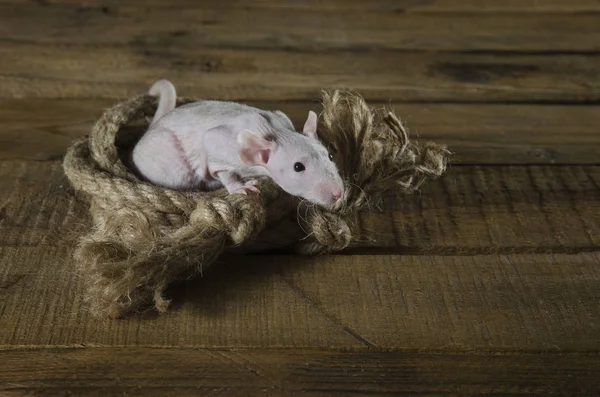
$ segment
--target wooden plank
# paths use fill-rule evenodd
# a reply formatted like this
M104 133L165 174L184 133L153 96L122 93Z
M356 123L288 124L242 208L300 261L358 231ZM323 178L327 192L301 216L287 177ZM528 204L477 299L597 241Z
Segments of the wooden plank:
M158 318L151 312L121 321L96 321L86 310L84 285L70 256L75 240L88 224L85 206L75 200L57 162L4 162L0 162L0 179L6 188L0 190L0 346L68 346L89 345L112 346L268 347L279 346L358 347L523 351L552 350L583 351L599 347L600 323L591 320L600 316L600 249L600 188L600 167L456 167L446 179L428 184L420 196L395 199L383 206L384 212L361 213L359 244L371 246L374 255L338 255L314 258L274 255L223 257L218 264L204 271L204 277L183 284L168 292L175 302L172 311ZM419 255L382 255L391 250Z
M174 0L167 2L160 0L146 0L143 5L145 8L210 9L228 9L236 7L246 9L269 9L273 8L291 10L303 9L318 10L353 10L362 11L369 10L412 13L548 13L561 13L594 12L600 11L600 0L579 0L575 2L568 2L564 0L496 0L376 0L369 1L355 0L307 0L300 2L292 0L282 0L274 2L267 0L224 0L217 2L209 0ZM83 3L79 0L45 0L41 2L32 2L28 0L0 0L0 4L13 5L28 5L32 7L46 7L56 5L75 5L84 8L108 8L107 13L112 7L125 6L137 6L136 0L104 0L101 4Z
M600 324L593 320L599 316L600 282L598 253L573 255L409 256L332 256L317 258L290 256L253 256L224 258L204 272L204 277L188 281L170 290L168 296L174 300L174 306L164 315L147 312L121 320L95 319L87 311L82 282L68 256L68 246L56 247L0 247L0 293L0 346L4 348L39 346L145 346L168 347L290 347L406 349L410 350L531 352L546 351L597 351L600 344Z
M392 198L382 207L383 211L365 212L355 221L361 237L356 246L368 247L389 248L390 252L422 252L459 254L470 253L548 252L578 252L595 250L600 243L600 167L454 167L440 180L425 185L420 195L410 198Z
M442 179L429 182L422 188L421 193L410 196L390 197L380 206L364 212L352 220L356 238L353 246L362 250L368 248L393 252L462 254L559 252L572 253L594 251L600 242L600 166L545 167L541 166L476 167L452 167ZM59 162L35 162L1 161L0 166L0 178L9 187L0 192L4 220L0 224L0 245L19 245L23 240L34 246L53 245L63 229L78 228L88 211L84 205L74 199Z
M303 294L315 305L373 346L413 349L531 351L536 350L581 350L598 348L600 340L592 335L598 332L598 323L590 319L597 317L596 297L600 292L600 282L597 264L588 267L585 262L598 260L598 254L581 254L574 256L552 255L462 256L362 256L333 257L326 260L304 260L302 266L286 266L283 274L290 286ZM567 320L569 325L560 326L559 321Z
M213 99L281 101L316 99L323 88L352 88L370 100L401 102L498 102L591 103L600 102L600 57L593 55L516 55L456 53L402 53L386 51L306 53L276 50L254 50L246 48L235 50L203 48L198 46L186 47L174 42L166 47L159 43L148 43L138 46L114 46L98 45L89 41L75 45L26 44L0 41L0 98L36 97L41 98L123 98L145 92L156 79L165 78L171 79L180 92Z
M286 9L229 7L224 9L206 8L146 8L142 10L136 5L105 7L85 7L67 4L35 7L18 4L0 4L0 40L15 42L34 42L50 44L102 44L127 45L139 48L150 45L195 47L204 46L247 48L284 48L298 50L371 49L458 51L535 51L594 52L598 50L600 31L596 15L587 13L565 14L537 14L533 17L525 14L416 14L373 10L321 9L300 9L290 12Z
M0 346L75 346L80 344L110 346L281 346L356 347L374 345L385 348L512 350L587 350L599 346L600 324L589 320L600 315L600 267L598 251L599 232L598 189L590 184L598 179L598 167L572 170L572 178L557 186L566 174L550 173L565 168L532 168L531 179L523 181L515 169L503 169L503 174L518 182L505 186L481 168L464 173L446 193L434 190L424 191L420 199L399 200L383 214L367 213L361 219L364 240L372 238L371 245L395 244L402 251L438 253L434 255L399 256L377 255L317 257L275 256L224 257L219 264L204 271L204 278L189 281L168 293L176 302L171 312L157 318L150 312L124 321L97 321L86 310L83 284L69 256L78 232L86 230L85 208L74 200L56 163L0 163L0 180L9 180L11 188L0 190L1 216L0 227ZM547 250L549 254L504 254L504 253ZM529 190L519 190L521 185L529 183Z
M291 349L279 350L235 350L158 349L146 348L128 349L82 348L81 349L23 350L1 351L0 357L11 364L0 369L0 391L7 396L30 395L71 395L104 396L118 395L139 396L157 395L166 396L193 396L217 393L229 396L265 395L290 396L348 396L374 394L383 395L441 395L448 396L489 394L494 395L529 395L533 393L544 395L594 395L600 392L598 377L600 369L597 353L591 354L480 355L470 354L423 354L408 352L340 352Z
M390 104L369 101L374 107L390 106L402 118L414 139L431 140L448 145L454 154L450 159L452 164L599 164L600 154L600 114L598 106L468 104L440 104L432 103L416 104L402 103ZM0 160L52 160L61 158L74 139L90 133L93 124L106 108L115 104L119 100L103 99L76 99L54 100L25 98L0 100ZM266 109L280 109L289 115L299 130L302 126L309 109L320 111L321 107L316 101L286 102L242 101L251 105ZM186 90L184 94L193 96L194 90Z
M107 107L113 105L116 101L98 100L42 100L23 99L19 100L0 100L0 159L53 160L60 160L68 148L76 139L89 134L93 125Z

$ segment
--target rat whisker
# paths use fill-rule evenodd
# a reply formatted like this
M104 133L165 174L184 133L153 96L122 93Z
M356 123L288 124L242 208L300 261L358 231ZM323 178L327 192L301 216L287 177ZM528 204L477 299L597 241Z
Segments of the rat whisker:
M371 207L371 203L368 196L364 190L363 188L362 188L358 185L353 183L348 180L344 180L345 183L349 185L354 186L361 191L362 194L367 204L367 206L369 209L370 211Z
M301 220L305 222L305 223L309 223L308 222L305 218L303 218L300 212L300 208L303 203L308 200L303 198L298 204L297 206L296 215L297 215L296 218L298 224L300 228L305 234L309 235L312 233L310 233L302 226L301 221ZM306 213L305 216L306 218Z
M302 241L303 241L307 239L313 235L315 233L313 232L307 234L305 234L307 235L303 237L299 240Z
M299 207L301 203L305 203L306 210L304 214L304 218L301 218L307 223L309 222L305 219L308 218L309 211L314 211L316 206L316 204L311 202L306 199L304 199L300 202ZM314 230L309 233L305 230L302 227L302 230L307 234L300 240L302 241L307 239L314 234Z

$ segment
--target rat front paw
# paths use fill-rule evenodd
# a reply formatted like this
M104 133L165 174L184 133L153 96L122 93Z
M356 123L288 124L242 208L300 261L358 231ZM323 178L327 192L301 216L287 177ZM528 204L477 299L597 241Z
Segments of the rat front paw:
M252 179L245 182L244 186L252 189L252 191L259 192L258 188L256 188L256 186L258 183L259 182L255 179Z
M242 186L232 191L231 194L247 194L248 191L259 193L259 189L254 185L258 184L256 180L252 180L247 182Z

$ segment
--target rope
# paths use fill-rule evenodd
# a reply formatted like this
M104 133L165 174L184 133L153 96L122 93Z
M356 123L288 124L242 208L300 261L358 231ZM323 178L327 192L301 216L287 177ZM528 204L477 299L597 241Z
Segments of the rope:
M95 124L89 137L77 141L68 149L63 165L64 171L72 186L88 201L93 224L88 234L80 238L74 257L88 285L88 298L92 312L98 316L119 317L151 304L162 313L168 309L169 302L163 295L165 289L176 281L199 274L214 262L225 249L251 251L254 246L262 249L288 247L302 254L318 254L342 250L352 243L351 227L347 223L356 212L391 191L412 192L422 184L425 179L438 177L445 171L448 152L444 147L429 142L422 146L410 142L406 131L393 112L381 113L369 107L361 97L349 92L323 92L323 120L319 132L320 139L331 148L340 172L346 181L344 196L338 205L329 209L308 205L286 194L267 178L259 181L260 195L228 195L225 189L207 192L169 190L141 181L121 162L115 142L117 135L128 130L123 128L153 115L157 105L155 96L142 95L120 103L107 110ZM178 106L193 100L179 98Z

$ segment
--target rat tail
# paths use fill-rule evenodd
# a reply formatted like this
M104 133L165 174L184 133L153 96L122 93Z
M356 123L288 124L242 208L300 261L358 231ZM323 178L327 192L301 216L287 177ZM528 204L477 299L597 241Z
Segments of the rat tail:
M159 96L159 103L157 109L153 118L149 125L152 125L166 114L174 109L176 104L176 90L173 84L170 81L162 79L155 82L151 87L149 91L149 95L155 96Z

